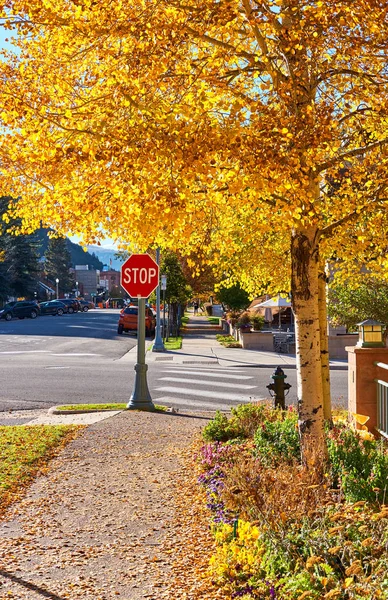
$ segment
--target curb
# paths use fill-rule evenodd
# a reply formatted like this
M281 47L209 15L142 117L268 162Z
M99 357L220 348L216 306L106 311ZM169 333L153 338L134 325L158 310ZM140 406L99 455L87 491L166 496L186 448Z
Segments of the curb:
M48 410L48 414L57 415L64 415L79 414L98 413L121 412L125 410L126 409L117 409L107 410L91 409L69 410L58 410L56 406L52 407Z

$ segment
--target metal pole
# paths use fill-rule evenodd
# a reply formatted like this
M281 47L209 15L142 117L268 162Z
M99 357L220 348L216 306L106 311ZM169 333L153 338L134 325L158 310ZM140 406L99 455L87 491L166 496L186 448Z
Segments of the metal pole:
M148 366L145 361L145 298L138 298L138 312L137 335L138 339L137 350L137 363L135 366L136 375L135 376L134 389L127 406L128 409L146 410L151 411L155 410L155 407L152 401L147 382L147 374Z
M166 315L165 306L165 301L166 291L164 288L163 293L163 338L165 341L166 337L166 318L165 313Z
M155 338L152 350L154 352L164 352L165 350L164 344L161 335L161 330L160 307L160 281L156 291L156 325ZM160 263L160 250L161 249L157 248L156 253L156 261L159 266Z

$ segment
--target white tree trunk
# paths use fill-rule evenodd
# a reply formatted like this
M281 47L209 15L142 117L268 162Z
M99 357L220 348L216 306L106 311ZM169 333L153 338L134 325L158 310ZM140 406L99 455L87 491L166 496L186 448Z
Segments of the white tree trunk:
M321 363L322 373L322 377L324 417L325 421L331 421L332 416L331 409L331 395L330 378L329 355L327 321L327 295L326 293L327 279L324 267L321 267L318 280L319 290L319 295L318 299L319 305L320 335Z
M323 392L322 381L319 311L318 307L319 241L319 233L317 229L311 228L301 228L293 232L291 244L292 272L292 281L291 286L293 307L295 319L297 366L298 400L298 424L302 449L302 457L305 465L319 467L326 458L326 448L324 436Z

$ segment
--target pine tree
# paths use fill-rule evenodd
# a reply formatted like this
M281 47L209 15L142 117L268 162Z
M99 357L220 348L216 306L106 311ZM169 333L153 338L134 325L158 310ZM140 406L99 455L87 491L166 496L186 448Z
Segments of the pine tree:
M39 266L37 248L37 241L33 235L13 235L13 231L17 228L20 223L16 218L7 223L3 222L0 231L0 298L5 301L8 296L23 297L34 297L34 292L37 292L38 282ZM3 196L0 200L0 215L4 214L7 209L11 199Z
M70 274L71 258L67 246L66 239L62 237L50 238L47 250L45 254L45 269L48 279L54 283L58 277L59 281L58 288L63 292L70 292L74 285L74 277Z

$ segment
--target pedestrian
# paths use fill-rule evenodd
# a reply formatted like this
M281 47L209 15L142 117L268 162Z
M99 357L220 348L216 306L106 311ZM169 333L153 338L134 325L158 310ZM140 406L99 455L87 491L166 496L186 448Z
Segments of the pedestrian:
M194 315L195 317L198 313L198 310L199 306L197 302L195 302L194 305Z

